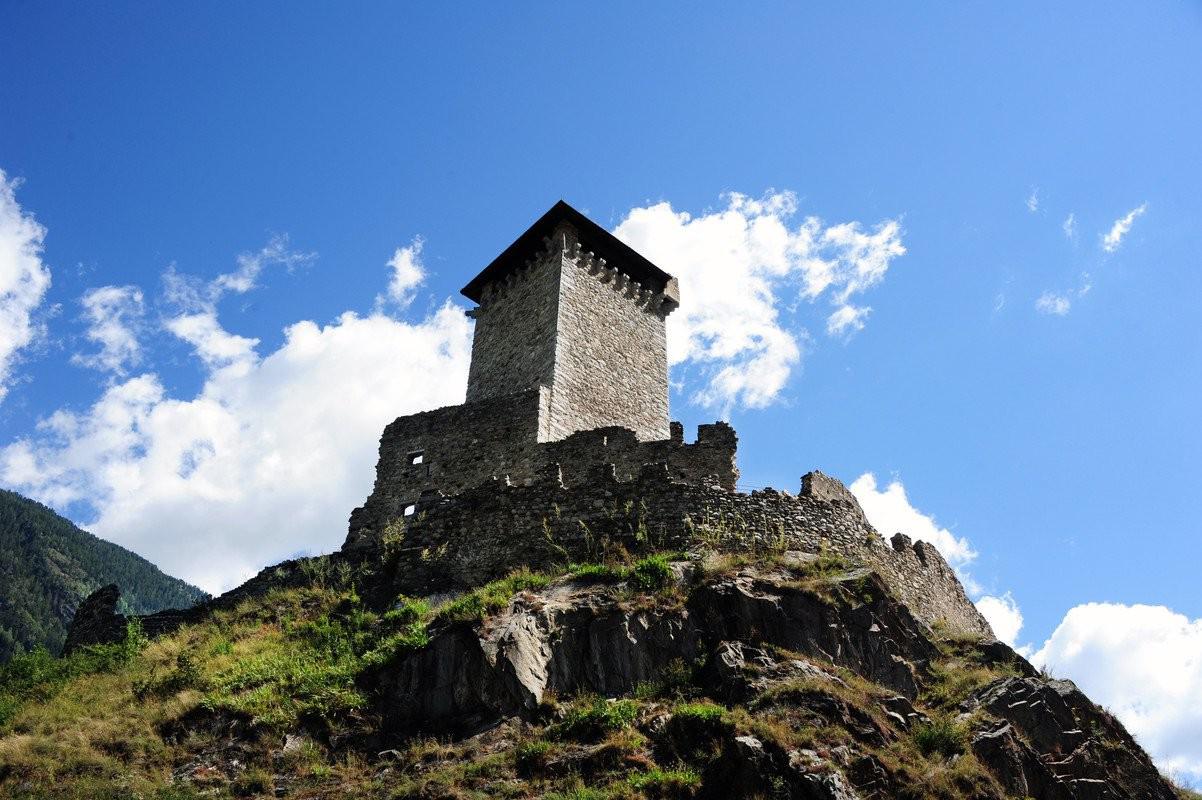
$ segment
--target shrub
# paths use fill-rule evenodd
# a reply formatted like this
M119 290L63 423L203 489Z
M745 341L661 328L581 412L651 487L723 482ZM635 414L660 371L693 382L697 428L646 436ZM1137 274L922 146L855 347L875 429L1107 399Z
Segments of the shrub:
M652 555L635 562L632 572L633 584L641 591L656 591L667 586L672 579L672 573L667 557L663 555Z
M616 583L627 579L629 575L629 570L623 566L595 563L574 564L569 567L568 572L572 577L582 581L601 583Z
M694 667L686 663L683 659L678 658L671 661L661 669L657 678L653 681L641 682L635 686L634 694L638 699L649 699L655 697L666 697L681 698L693 691ZM705 662L703 655L695 662L698 667Z
M233 794L238 797L252 797L270 792L273 787L271 776L263 770L252 768L247 770L235 778L230 787Z
M552 733L561 738L586 739L595 739L609 732L622 729L634 722L639 710L639 704L633 700L608 701L600 696L583 701L568 711L564 719L552 728Z
M966 732L963 727L947 717L938 717L927 723L917 726L913 734L915 744L925 757L936 754L948 757L963 753L965 748Z
M708 726L715 726L725 722L728 712L723 706L707 702L679 704L673 708L673 717L680 720L692 722Z

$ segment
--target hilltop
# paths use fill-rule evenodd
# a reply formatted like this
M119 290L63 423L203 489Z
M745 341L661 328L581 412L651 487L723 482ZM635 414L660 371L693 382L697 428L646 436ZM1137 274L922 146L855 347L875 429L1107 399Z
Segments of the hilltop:
M917 621L877 572L837 556L766 549L755 552L705 552L624 556L617 550L596 561L510 574L458 595L373 601L391 554L353 564L339 556L291 562L264 572L239 594L217 599L191 622L149 643L133 624L117 642L87 647L62 660L17 659L0 677L0 792L11 798L184 798L218 797L365 798L775 798L1177 798L1118 720L1089 701L1071 682L1043 676L1012 650L987 636L958 634Z
M187 608L208 597L203 591L165 574L144 558L83 530L45 506L13 492L0 490L0 569L0 663L15 654L42 646L57 654L62 647L72 618L81 601L99 586L115 582L122 586L121 610L131 614L146 614L169 608Z

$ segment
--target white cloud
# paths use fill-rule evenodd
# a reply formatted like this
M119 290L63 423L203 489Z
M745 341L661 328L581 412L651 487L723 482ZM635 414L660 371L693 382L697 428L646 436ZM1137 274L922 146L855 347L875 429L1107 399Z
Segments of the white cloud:
M1102 238L1101 246L1104 251L1111 253L1117 251L1121 245L1123 239L1130 230L1135 220L1147 211L1147 203L1145 202L1114 222L1110 230Z
M951 531L938 525L933 516L920 511L910 503L904 486L900 480L893 479L884 490L879 490L874 473L864 473L848 487L859 502L871 524L883 535L888 537L898 532L904 533L912 539L925 541L935 546L949 563L960 572L961 579L970 585L970 591L976 588L961 570L978 555L965 538L955 536Z
M840 307L834 312L828 316L826 328L828 335L839 335L856 332L864 328L866 318L871 311L871 307L858 307L848 304Z
M1075 213L1070 213L1066 218L1062 224L1062 230L1066 238L1071 242L1075 243L1077 239L1077 222L1075 217Z
M233 368L244 371L259 359L255 350L260 340L229 333L218 322L216 310L187 314L182 314L164 320L163 325L167 330L193 346L196 354L209 368Z
M1023 625L1023 616L1016 602L1009 592L1008 592L1000 596L984 596L975 601L976 607L989 623L998 639L1013 647L1016 645L1018 635Z
M242 253L237 256L238 269L230 273L225 273L206 283L193 276L180 273L172 265L163 276L166 302L174 308L173 315L163 319L163 328L192 345L197 356L210 368L244 372L258 361L256 350L260 340L230 333L218 321L217 305L226 293L243 294L256 288L263 269L270 265L282 265L290 271L300 264L308 263L316 259L316 253L302 253L290 250L288 235L276 235L259 251Z
M205 284L171 273L166 284L175 304L195 308L163 320L167 330L193 344L207 372L203 388L192 398L170 396L157 374L142 374L109 387L91 407L79 412L63 408L42 421L35 433L0 450L0 479L23 492L60 508L82 501L96 511L86 525L98 535L137 551L168 571L214 592L232 587L265 565L300 551L319 552L336 549L345 537L348 515L371 491L379 432L396 416L463 401L472 330L460 307L448 303L421 321L404 321L376 312L364 317L348 311L325 327L305 320L288 326L282 346L261 358L255 340L227 333L218 321L214 298L236 286Z
M1039 209L1040 205L1039 192L1039 187L1033 187L1029 195L1026 200L1026 207L1030 213L1036 213Z
M387 298L401 308L408 307L414 298L416 289L425 282L426 272L420 257L424 243L423 239L418 235L408 246L397 248L387 264L392 270L387 291ZM377 300L377 307L384 303L385 298L382 294Z
M220 275L210 284L210 292L214 301L224 292L245 293L258 286L258 279L264 268L270 265L282 265L290 272L297 266L311 261L316 258L316 254L295 252L289 249L289 237L285 235L276 235L269 240L268 244L256 252L244 252L237 256L238 269L233 272Z
M86 290L80 301L84 309L84 318L88 321L87 339L99 345L100 351L90 354L78 353L72 356L72 363L125 376L128 368L141 362L142 350L138 335L144 310L143 292L135 286L104 286Z
M1086 272L1082 272L1080 276L1080 283L1076 289L1065 292L1046 291L1035 300L1035 310L1047 315L1064 316L1070 312L1074 298L1082 298L1092 290L1092 276Z
M1071 300L1068 296L1064 294L1047 291L1042 294L1035 302L1035 307L1039 312L1050 315L1062 316L1067 315L1071 308Z
M1092 700L1109 707L1152 755L1161 769L1188 773L1194 780L1202 779L1202 655L1202 619L1192 620L1163 606L1088 603L1071 609L1041 649L1032 656L1032 661L1060 677L1072 678Z
M629 211L613 233L682 281L682 306L669 319L669 360L672 365L688 364L700 368L705 384L693 394L694 401L727 413L734 407L762 408L778 398L794 368L799 364L808 335L795 313L796 299L815 301L824 297L834 308L825 322L830 335L846 335L862 328L869 309L853 306L849 299L872 288L884 278L893 259L905 253L898 221L889 219L866 231L858 221L829 226L813 216L794 223L798 202L791 192L778 192L756 199L736 193L725 195L725 208L695 216L674 210L667 201Z
M6 395L10 385L14 363L21 350L31 344L39 336L40 329L33 317L33 312L40 304L51 283L51 271L42 261L43 242L47 230L29 214L25 213L16 200L15 193L20 183L18 179L9 180L4 171L0 169L0 402Z

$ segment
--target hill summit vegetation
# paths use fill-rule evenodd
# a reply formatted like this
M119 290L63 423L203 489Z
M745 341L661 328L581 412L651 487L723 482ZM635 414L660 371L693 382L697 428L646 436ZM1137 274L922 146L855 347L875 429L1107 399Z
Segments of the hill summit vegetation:
M60 651L75 610L86 596L102 584L117 583L122 590L121 611L130 614L146 614L169 608L187 608L208 597L202 590L165 574L147 560L119 546L103 540L83 530L45 506L13 492L0 490L0 581L0 663L8 660L15 654L43 647L53 654Z
M369 564L350 565L336 556L290 562L264 573L241 592L217 599L175 631L149 642L133 619L121 640L84 647L63 659L41 652L17 657L0 670L0 795L25 800L56 798L187 800L204 797L371 798L381 800L496 797L580 800L667 798L961 799L1137 797L1173 800L1178 796L1120 724L1066 681L1051 680L1000 642L926 626L910 614L876 573L834 556L809 557L790 551L743 554L712 552L612 556L598 562L515 572L467 592L422 598L382 594Z

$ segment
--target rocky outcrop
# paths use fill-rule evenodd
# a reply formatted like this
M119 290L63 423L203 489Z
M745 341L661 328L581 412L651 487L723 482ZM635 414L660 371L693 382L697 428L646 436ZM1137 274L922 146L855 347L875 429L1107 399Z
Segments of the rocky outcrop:
M120 592L116 584L110 584L96 590L84 600L76 611L63 648L63 655L69 655L84 646L119 642L125 637L127 620L125 616L115 611L120 598Z
M639 724L661 764L703 751L717 754L704 763L695 797L773 796L833 800L929 796L914 793L927 777L897 754L918 751L918 743L947 713L928 707L931 688L948 666L949 650L891 594L878 574L861 569L815 579L797 564L749 567L710 576L692 562L674 564L677 586L656 596L632 596L628 588L566 579L539 591L518 594L504 611L482 622L434 626L428 647L402 657L372 678L388 731L470 737L515 719L542 725L556 699L578 696L629 697L687 667L690 690L730 708L746 708L751 720L775 720L764 730L815 731L812 745L724 722L702 733L656 711ZM935 745L932 759L975 757L978 767L949 772L947 790L929 797L1171 800L1174 796L1140 747L1109 714L1092 704L1069 682L1044 679L1010 648L990 639L971 644L957 638L955 647L968 653L979 669L996 671L1000 678L968 694L952 727L959 739Z
M917 669L937 652L925 637L921 624L890 597L875 573L851 572L830 583L829 598L791 582L790 574L748 571L698 584L680 604L639 607L597 587L570 581L540 593L516 597L508 610L483 626L454 625L436 633L428 647L404 659L383 675L389 719L399 727L471 730L508 716L533 713L546 694L568 695L586 692L616 697L633 691L639 684L656 680L672 662L705 663L731 659L744 642L752 641L847 667L911 699L918 693ZM679 580L695 580L688 568Z
M972 752L1001 777L1006 788L1021 796L1056 798L1146 798L1150 800L1175 800L1175 796L1132 737L1114 717L1094 704L1069 680L1045 680L1038 677L1005 678L982 689L964 704L965 712L985 711L999 722L973 735Z

